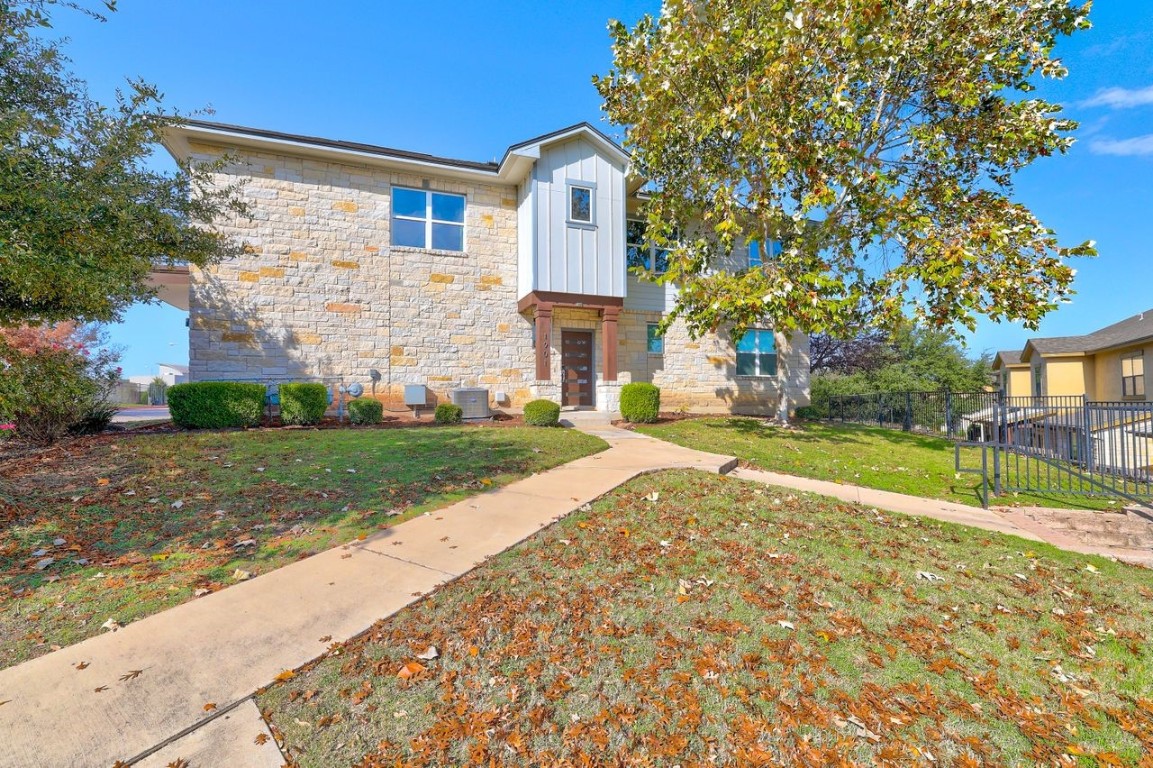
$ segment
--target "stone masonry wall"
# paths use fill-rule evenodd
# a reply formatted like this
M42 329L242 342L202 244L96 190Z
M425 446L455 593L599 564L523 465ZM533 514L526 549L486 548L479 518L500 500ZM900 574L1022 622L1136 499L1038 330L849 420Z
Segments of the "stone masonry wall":
M516 313L517 234L515 188L387 172L383 170L227 148L238 160L219 177L220 184L240 180L253 207L252 218L227 222L223 231L247 244L246 255L205 270L193 270L190 302L191 380L246 379L273 381L342 377L346 383L361 382L368 391L370 368L383 374L376 391L384 399L401 400L404 384L425 384L443 401L451 388L482 385L509 393L507 405L518 406L529 399L533 366L532 323ZM466 194L466 249L464 254L390 246L390 197L392 185ZM222 148L194 145L196 159L218 157Z

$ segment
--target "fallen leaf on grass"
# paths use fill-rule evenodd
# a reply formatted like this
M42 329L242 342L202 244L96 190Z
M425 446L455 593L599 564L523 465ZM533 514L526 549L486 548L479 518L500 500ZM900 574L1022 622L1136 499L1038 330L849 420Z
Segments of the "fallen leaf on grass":
M406 681L428 668L417 662L407 662L397 673L397 677Z
M479 647L473 645L468 648L468 652L471 657L477 657L479 653Z
M654 502L658 501L660 496L659 492L655 491L643 497L650 502Z
M109 618L105 623L101 625L101 629L110 630L114 632L118 630L122 625L118 623L115 619Z
M253 575L249 572L241 569L237 569L232 573L232 578L237 581L242 581L250 579Z
M110 481L109 478L97 478L97 486L104 486L108 485Z
M943 582L944 580L942 576L926 571L917 571L916 576L917 578L931 582Z
M278 682L283 682L291 679L295 677L295 672L292 670L285 670L275 676L274 680Z
M430 645L426 650L419 654L417 654L417 659L428 660L433 660L439 657L440 653L438 649L435 645Z
M782 620L778 620L777 624L783 628L791 630L795 630L796 628L794 624L788 621Z
M194 590L194 597L198 597L206 595L211 593L211 590L207 588L201 587Z
M269 741L268 735L262 732L257 735L254 739L254 744L259 746L263 745Z
M129 672L121 676L120 676L119 680L124 682L133 680L137 678L142 674L143 670L130 670Z

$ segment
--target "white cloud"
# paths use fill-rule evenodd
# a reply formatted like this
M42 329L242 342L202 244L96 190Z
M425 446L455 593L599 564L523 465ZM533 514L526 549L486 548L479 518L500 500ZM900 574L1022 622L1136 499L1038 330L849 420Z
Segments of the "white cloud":
M1081 107L1092 107L1103 106L1115 109L1122 109L1148 105L1153 105L1153 85L1144 88L1130 89L1115 87L1100 90L1090 99L1081 102Z
M1127 156L1153 156L1153 134L1148 134L1127 139L1116 140L1112 139L1096 139L1089 142L1089 149L1093 154L1102 155Z

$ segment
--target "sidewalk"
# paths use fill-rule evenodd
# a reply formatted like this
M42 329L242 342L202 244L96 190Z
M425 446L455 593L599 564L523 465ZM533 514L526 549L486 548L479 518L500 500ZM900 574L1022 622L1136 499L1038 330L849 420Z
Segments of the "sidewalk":
M699 452L617 429L600 420L576 417L583 429L606 438L611 448L398 525L362 541L334 549L20 665L0 673L0 766L18 768L34 766L107 768L119 760L131 765L162 766L181 758L200 766L276 766L282 762L273 740L257 745L259 734L268 735L250 696L278 675L315 659L332 643L348 639L553 522L639 474L665 468L694 468L721 473L735 466L735 459Z
M1066 550L1087 554L1096 554L1140 565L1153 566L1153 552L1148 550L1087 545L1069 536L1029 520L1026 516L1009 511L988 510L961 504L912 496L858 486L818 480L759 470L740 468L731 473L732 477L815 493L871 507L971 526L990 531L1018 536L1026 539L1045 542Z

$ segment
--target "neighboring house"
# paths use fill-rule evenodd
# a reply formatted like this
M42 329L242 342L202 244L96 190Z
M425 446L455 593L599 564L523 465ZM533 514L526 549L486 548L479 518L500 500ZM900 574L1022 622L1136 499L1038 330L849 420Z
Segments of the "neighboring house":
M456 388L487 387L498 405L517 407L538 396L575 406L615 410L623 382L646 381L661 386L663 407L768 414L809 404L808 337L752 328L735 347L723 331L694 341L679 322L662 337L656 328L674 303L675 287L639 279L629 268L659 273L665 269L665 253L646 241L641 217L643 180L630 173L628 154L592 126L581 124L510 146L499 163L463 161L380 147L191 120L166 132L166 147L180 161L209 162L228 154L229 162L215 177L221 185L240 182L252 215L223 223L223 231L245 244L246 254L207 269L167 268L152 275L163 299L190 308L190 380L336 378L368 385L371 371L379 373L378 395L400 401L404 385L425 385L443 400ZM755 268L777 252L771 243L740 249L730 257L731 269Z
M1146 386L1145 363L1153 358L1153 309L1082 336L1036 338L1029 340L1021 352L999 352L992 365L1007 399L1000 417L1005 431L1019 436L1011 439L1058 457L1147 478L1153 470L1153 392ZM988 421L983 426L992 434L995 430L991 421L972 415L972 421Z
M163 380L166 385L170 386L188 381L189 367L185 365L162 363L158 365L158 377Z

